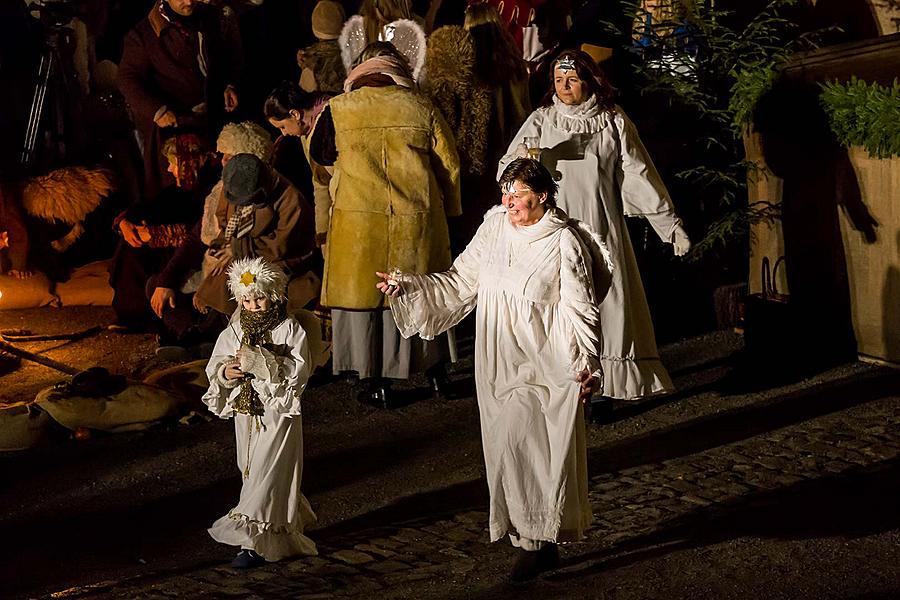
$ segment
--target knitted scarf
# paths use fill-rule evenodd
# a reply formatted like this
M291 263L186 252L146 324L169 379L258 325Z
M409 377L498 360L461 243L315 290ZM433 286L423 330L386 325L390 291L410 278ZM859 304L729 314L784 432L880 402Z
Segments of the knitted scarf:
M266 310L256 312L240 309L240 323L243 331L242 346L260 346L266 343L271 343L271 331L286 319L286 302L278 302ZM252 378L244 377L241 381L241 389L239 395L234 404L236 412L249 415L260 416L264 415L264 408L256 390L252 387Z

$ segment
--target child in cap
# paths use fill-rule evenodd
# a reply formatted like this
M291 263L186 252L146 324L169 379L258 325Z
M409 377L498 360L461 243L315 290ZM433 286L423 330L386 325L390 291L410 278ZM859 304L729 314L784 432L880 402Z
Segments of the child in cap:
M220 334L207 367L210 386L203 399L213 413L222 418L234 418L237 450L237 463L244 479L238 504L208 530L214 540L241 548L231 565L236 568L250 568L299 554L317 555L315 543L303 534L305 527L315 521L315 515L300 489L303 461L301 396L311 372L306 334L296 319L286 313L286 276L280 269L261 258L246 258L234 261L228 271L228 287L239 306L226 329Z

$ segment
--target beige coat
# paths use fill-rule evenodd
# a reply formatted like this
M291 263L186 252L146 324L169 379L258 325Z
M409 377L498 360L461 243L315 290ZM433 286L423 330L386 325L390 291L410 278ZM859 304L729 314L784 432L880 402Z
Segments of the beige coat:
M414 91L398 86L364 87L333 98L330 103L338 155L331 184L333 203L325 258L322 303L333 308L371 310L384 306L384 296L375 288L377 271L387 271L395 267L409 273L425 273L445 270L452 264L446 216L460 215L459 163L454 140L444 119L427 98Z

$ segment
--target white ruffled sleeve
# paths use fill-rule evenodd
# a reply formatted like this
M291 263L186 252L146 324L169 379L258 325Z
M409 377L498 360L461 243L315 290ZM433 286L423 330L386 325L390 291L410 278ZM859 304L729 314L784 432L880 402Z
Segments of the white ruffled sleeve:
M274 353L264 348L259 348L262 361L261 370L267 377L255 377L251 382L266 410L289 416L301 415L301 397L310 376L310 363L308 345L305 331L295 318L289 317L273 333Z
M620 140L620 168L619 177L624 211L626 215L646 218L659 236L664 242L671 242L674 231L681 223L675 212L674 206L667 190L640 138L634 125L621 109L617 109L614 121Z
M394 320L402 336L406 339L418 333L422 339L430 340L457 324L474 309L477 303L478 282L487 247L493 238L504 214L488 216L464 251L458 256L449 270L444 272L424 275L402 274L400 282L402 294L389 300Z
M212 413L221 418L229 418L234 416L234 408L231 399L233 390L237 388L240 382L239 380L225 380L223 373L225 363L233 359L240 346L240 342L233 327L229 326L219 335L206 369L209 382L209 387L202 399Z
M516 154L516 150L519 144L527 137L541 138L541 133L545 114L545 110L537 109L531 113L513 137L506 153L499 161L496 179L499 180L508 165L517 158Z
M560 237L560 312L565 322L570 343L569 350L570 369L574 376L586 369L595 377L602 378L601 358L602 352L602 343L599 306L592 278L592 260L590 252L584 245L575 232L570 230Z

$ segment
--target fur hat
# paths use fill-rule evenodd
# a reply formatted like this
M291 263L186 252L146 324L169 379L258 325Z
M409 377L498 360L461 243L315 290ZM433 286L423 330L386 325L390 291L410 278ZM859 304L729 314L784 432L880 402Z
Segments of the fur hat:
M233 298L238 302L249 297L265 297L271 301L276 302L284 301L286 297L287 277L281 269L260 257L235 260L228 269L228 286Z
M270 161L273 151L273 143L270 135L263 127L256 123L249 121L238 123L229 123L224 126L217 140L217 151L224 154L235 155L246 153L253 154L266 163Z
M228 202L240 206L246 206L252 204L265 204L270 178L269 167L254 154L242 153L232 157L225 166L222 173L222 177L224 194Z
M315 37L321 40L334 40L339 37L345 20L345 13L342 5L338 2L331 0L320 0L314 9L312 15L312 30Z

